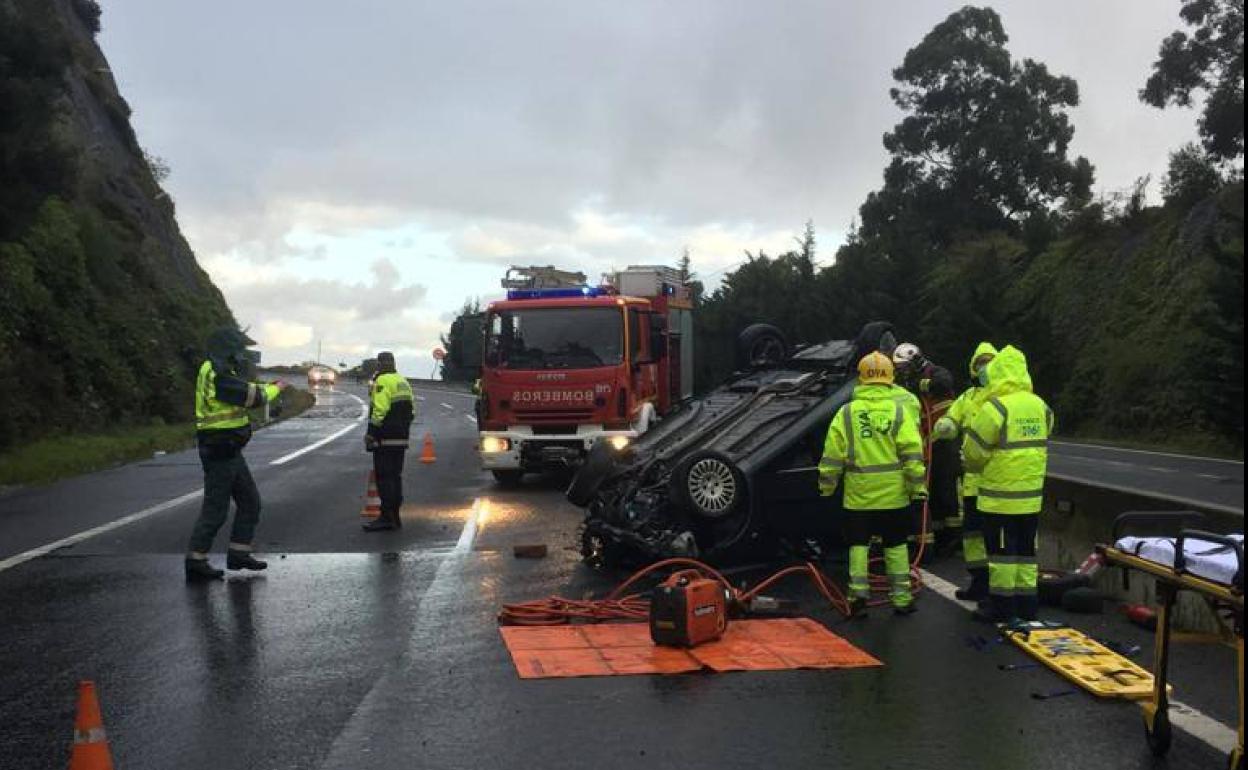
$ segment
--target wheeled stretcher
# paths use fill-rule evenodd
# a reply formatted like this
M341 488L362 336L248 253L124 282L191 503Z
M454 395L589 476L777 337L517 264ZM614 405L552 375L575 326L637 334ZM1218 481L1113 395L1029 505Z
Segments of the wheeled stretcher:
M1196 593L1206 600L1236 649L1239 714L1236 746L1230 754L1228 766L1232 770L1244 770L1244 609L1243 535L1233 536L1220 535L1194 528L1204 517L1194 512L1130 512L1118 516L1113 525L1112 545L1098 545L1096 550L1104 556L1107 564L1123 568L1124 587L1131 571L1139 571L1155 579L1158 607L1153 671L1154 685L1151 699L1141 702L1148 745L1155 755L1165 755L1171 744L1171 727L1168 712L1167 672L1172 639L1172 617L1178 593L1183 590ZM1178 534L1168 537L1138 537L1125 535L1126 528L1139 526L1155 532L1162 526Z

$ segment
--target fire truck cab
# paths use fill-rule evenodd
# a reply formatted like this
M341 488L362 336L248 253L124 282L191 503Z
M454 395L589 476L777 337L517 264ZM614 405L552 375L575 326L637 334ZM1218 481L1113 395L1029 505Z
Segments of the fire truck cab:
M692 303L689 289L676 269L659 266L632 266L610 276L601 286L587 286L584 275L546 268L512 268L503 282L508 298L490 304L485 312L478 412L482 463L501 483L516 483L525 472L577 467L596 442L607 441L621 449L677 404L692 396Z

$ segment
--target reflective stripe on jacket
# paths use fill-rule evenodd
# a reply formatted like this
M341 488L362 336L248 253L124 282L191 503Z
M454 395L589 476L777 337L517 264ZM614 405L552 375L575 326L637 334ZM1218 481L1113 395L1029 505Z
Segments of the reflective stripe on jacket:
M240 446L246 443L251 433L250 421L247 410L264 404L276 398L281 390L272 384L250 383L227 372L220 372L225 366L215 366L210 359L202 363L198 373L195 394L196 434L202 439L229 438Z
M1024 355L1012 346L1007 346L989 363L986 399L966 428L964 455L967 471L980 474L977 508L986 513L1019 514L1038 513L1042 507L1044 482L1047 470L1047 443L1053 428L1053 414L1045 402L1033 393Z
M408 380L395 372L386 372L378 375L374 380L371 387L368 434L377 439L382 446L406 446L409 437L410 425L414 418L414 403L412 390Z
M891 385L862 385L855 388L852 400L838 411L829 426L819 467L819 486L821 495L834 494L843 473L845 479L844 508L852 510L893 510L906 507L912 499L926 494L925 469L917 421L903 406Z
M987 388L972 383L951 405L946 415L954 424L964 445L966 441L966 430L987 398ZM981 342L973 353L968 366L973 383L976 379L975 361L988 356L995 357L998 351L990 342ZM962 493L964 497L974 497L978 495L979 474L964 469Z

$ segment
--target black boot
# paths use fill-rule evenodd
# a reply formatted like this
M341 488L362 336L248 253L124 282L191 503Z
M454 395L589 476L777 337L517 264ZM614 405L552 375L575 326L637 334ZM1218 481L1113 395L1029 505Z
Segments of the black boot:
M865 619L867 616L867 603L865 599L861 597L851 597L848 601L849 618L856 619Z
M967 588L959 589L955 592L955 597L960 600L977 601L975 602L988 598L988 577L986 568L977 568L969 570L971 577L971 581Z
M261 560L255 559L251 553L247 551L231 549L227 551L227 569L232 570L251 570L258 571L267 569L267 562Z
M902 616L907 616L917 612L917 604L913 600L909 603L904 605L894 605L893 611L895 615Z
M224 575L223 571L214 567L205 559L197 559L187 558L185 561L185 576L187 582L205 582L222 579Z
M387 517L383 516L379 517L362 525L362 529L366 532L374 532L389 531L397 529L396 525Z

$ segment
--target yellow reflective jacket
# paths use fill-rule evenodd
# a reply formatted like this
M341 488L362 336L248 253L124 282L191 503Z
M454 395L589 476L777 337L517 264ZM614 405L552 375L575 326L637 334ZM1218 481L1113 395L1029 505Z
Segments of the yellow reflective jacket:
M894 510L907 507L912 500L926 495L925 469L917 419L909 413L890 385L870 384L856 387L851 401L838 411L829 426L819 467L819 488L822 495L829 496L835 493L843 473L845 479L844 508L850 510Z
M979 474L978 509L986 513L1015 514L1038 513L1042 507L1044 482L1047 470L1047 443L1053 428L1053 415L1046 403L1033 392L1024 354L1012 346L1006 346L987 367L988 382L983 403L967 426L964 453L965 467L970 472Z
M228 439L239 446L245 444L250 437L251 431L247 410L263 405L279 396L280 389L273 384L250 383L234 375L221 365L215 366L211 360L205 360L199 369L195 394L195 408L197 435L201 442Z
M415 416L413 394L410 384L406 378L394 372L387 372L377 375L372 384L370 404L368 434L378 440L380 446L406 447L408 443L410 425Z
M974 362L984 356L991 355L995 357L998 351L990 342L981 342L975 349L968 366L972 384L955 400L937 426L936 437L940 439L960 437L964 445L966 440L966 429L985 401L987 389L977 384ZM963 497L974 497L978 494L979 474L964 470L962 493Z

